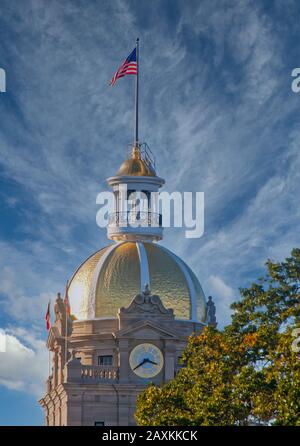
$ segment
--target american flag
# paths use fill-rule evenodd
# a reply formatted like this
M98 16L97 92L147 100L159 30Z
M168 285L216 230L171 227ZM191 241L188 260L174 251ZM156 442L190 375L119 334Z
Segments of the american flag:
M134 49L119 68L118 69L114 75L109 85L113 86L119 78L123 77L126 75L131 75L129 74L137 75L137 69L138 71L137 62L137 57L136 48L134 48Z

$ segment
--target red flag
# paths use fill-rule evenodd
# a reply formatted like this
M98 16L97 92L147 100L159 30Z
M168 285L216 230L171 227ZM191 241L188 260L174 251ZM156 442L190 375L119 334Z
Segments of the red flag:
M46 314L45 316L46 324L46 329L49 331L51 327L50 316L50 299L49 301Z
M69 317L71 313L71 309L68 295L68 284L67 282L65 293L64 303L65 305L67 315L69 315Z

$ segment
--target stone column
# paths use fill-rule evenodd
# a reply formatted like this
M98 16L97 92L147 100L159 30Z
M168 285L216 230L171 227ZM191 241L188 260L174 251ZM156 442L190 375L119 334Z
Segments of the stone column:
M67 395L65 392L60 399L61 403L61 426L66 426L67 424Z
M129 410L130 406L129 401L130 396L126 393L124 393L120 392L119 397L119 425L122 426L128 426L129 418Z
M55 407L53 401L51 400L48 404L48 420L49 426L55 426Z
M60 426L61 424L60 404L60 400L58 396L56 395L53 402L54 404L55 422L55 426Z
M76 358L74 358L67 363L64 368L64 382L72 383L76 383L81 382L81 370L82 368L80 360Z
M64 367L63 361L64 363L63 356L63 352L61 346L59 346L58 349L58 368L57 366L58 372L58 377L57 381L58 385L62 383L63 381L63 365Z
M69 396L66 409L66 416L64 417L66 421L66 425L69 426L81 426L85 425L85 419L83 418L84 404L85 406L84 396L84 392L75 396Z
M85 365L97 365L97 358L95 358L94 351L95 350L90 350L92 351L85 351L84 354L84 359Z
M128 382L129 378L129 374L128 355L128 351L129 347L127 339L119 339L118 352L118 356L119 376L119 382Z
M53 354L53 388L56 388L58 384L58 358L57 351L54 351Z
M45 411L45 422L46 426L47 426L51 425L49 423L49 409L48 405L44 405L46 406L43 406Z
M164 381L168 381L174 378L175 366L175 362L174 358L175 352L175 348L174 341L170 341L166 340L165 343L165 366Z

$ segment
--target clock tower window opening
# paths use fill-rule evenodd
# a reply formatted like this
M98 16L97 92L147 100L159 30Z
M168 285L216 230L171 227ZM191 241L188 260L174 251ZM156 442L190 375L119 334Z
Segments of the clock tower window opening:
M113 355L101 355L99 356L98 357L98 365L105 366L112 366L113 364Z

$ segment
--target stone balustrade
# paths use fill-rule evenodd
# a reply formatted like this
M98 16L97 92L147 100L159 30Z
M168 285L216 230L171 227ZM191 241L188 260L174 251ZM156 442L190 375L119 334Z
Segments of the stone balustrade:
M84 382L107 381L117 381L118 379L118 368L116 367L110 367L94 366L82 365L81 370L81 377Z

